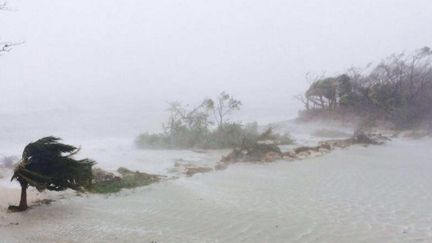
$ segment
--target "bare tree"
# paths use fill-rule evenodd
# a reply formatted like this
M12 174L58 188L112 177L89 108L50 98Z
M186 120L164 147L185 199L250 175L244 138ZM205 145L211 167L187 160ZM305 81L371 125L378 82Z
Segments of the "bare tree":
M12 48L12 47L23 43L9 42L0 42L0 54L4 52L9 52ZM0 4L0 10L6 11L4 10L10 10L7 6L7 1L6 1Z
M14 46L22 44L22 43L6 42L0 42L0 53L5 52L9 52L12 48Z
M219 95L216 99L216 100L211 99L207 99L203 102L205 103L208 110L212 111L215 120L218 126L218 128L222 128L227 116L231 114L235 111L240 109L242 103L241 101L236 99L232 96L224 91L219 94Z
M295 96L294 97L294 98L301 102L305 106L306 110L310 110L310 108L309 99L303 94L299 94Z
M165 129L170 133L175 132L184 127L190 130L200 131L204 131L208 129L210 122L208 118L209 117L207 108L205 103L201 103L201 104L189 110L188 108L183 106L180 102L170 102L168 110L170 114L169 120L167 125L164 125Z

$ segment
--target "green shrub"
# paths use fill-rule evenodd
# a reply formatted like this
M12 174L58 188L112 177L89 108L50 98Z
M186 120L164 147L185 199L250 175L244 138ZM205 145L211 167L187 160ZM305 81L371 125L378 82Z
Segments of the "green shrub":
M137 171L134 172L122 167L116 171L122 176L116 176L112 173L98 169L97 175L94 171L94 181L89 189L90 192L95 193L99 193L103 194L108 193L114 193L118 192L122 189L130 189L134 188L148 185L155 182L160 181L160 177L156 175L153 175Z
M274 134L272 130L268 129L265 133L259 134L257 122L244 125L237 123L226 123L221 127L219 127L212 131L202 132L198 132L191 130L184 130L180 133L170 134L172 133L148 134L149 133L142 134L137 138L136 143L139 148L152 149L189 149L193 148L206 149L221 149L237 147L241 146L243 144L253 144L260 140L271 140L278 144L292 144L293 140L289 134Z

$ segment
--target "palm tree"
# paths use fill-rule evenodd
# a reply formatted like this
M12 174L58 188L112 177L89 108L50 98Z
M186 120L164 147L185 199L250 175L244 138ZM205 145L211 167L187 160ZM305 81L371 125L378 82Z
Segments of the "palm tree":
M68 189L68 188L79 191L90 186L92 178L92 166L96 163L90 159L75 160L72 156L79 152L79 148L59 142L60 138L50 136L38 140L29 144L25 147L22 155L22 159L15 169L11 180L17 179L21 186L21 197L19 206L10 206L9 209L13 211L23 211L27 209L27 196L26 191L29 186L33 186L39 191L47 190L60 191Z

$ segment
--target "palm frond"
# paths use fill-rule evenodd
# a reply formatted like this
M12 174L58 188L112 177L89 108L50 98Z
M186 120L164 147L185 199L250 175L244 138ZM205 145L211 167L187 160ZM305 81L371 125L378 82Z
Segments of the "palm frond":
M88 159L77 160L72 157L79 152L79 148L71 145L60 143L61 138L50 136L38 140L27 145L24 149L21 162L17 166L11 179L15 179L25 181L30 185L35 187L41 191L46 189L60 191L69 188L76 190L80 190L91 183L92 175L92 166L96 163L92 160Z

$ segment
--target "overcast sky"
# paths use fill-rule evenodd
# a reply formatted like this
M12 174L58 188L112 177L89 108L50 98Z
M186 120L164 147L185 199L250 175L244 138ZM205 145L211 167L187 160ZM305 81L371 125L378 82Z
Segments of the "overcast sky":
M354 65L365 66L371 61L378 61L392 52L407 51L432 44L432 1L428 0L195 0L78 0L71 1L47 0L9 0L9 6L16 11L0 12L0 38L4 41L24 41L25 43L0 57L0 70L1 110L43 109L53 107L82 108L116 106L139 110L148 107L159 111L169 100L181 100L193 102L225 90L243 100L246 111L267 110L281 114L285 111L291 110L295 103L292 97L303 90L307 84L304 77L306 72L334 74Z

